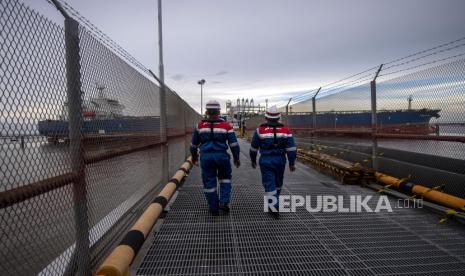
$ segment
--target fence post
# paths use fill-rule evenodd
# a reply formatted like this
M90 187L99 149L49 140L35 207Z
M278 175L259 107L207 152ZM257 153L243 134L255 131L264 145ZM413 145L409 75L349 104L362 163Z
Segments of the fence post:
M285 113L286 117L285 122L286 125L289 125L289 107L291 100L292 102L292 97L290 97L285 109Z
M68 122L70 146L71 166L73 171L78 175L73 184L74 214L76 237L76 250L74 255L77 266L77 275L91 275L90 258L89 225L87 203L87 191L85 175L85 167L82 144L82 126L83 122L82 113L82 97L81 86L80 63L79 30L79 26L78 22L68 16L65 16L65 34L66 56L67 90Z
M182 101L183 103L183 108L184 130L184 135L185 153L185 157L186 159L189 155L189 150L190 146L188 132L188 127L186 118L186 114L188 110L188 106L186 102Z
M321 86L316 92L314 96L312 98L312 117L313 121L312 126L315 132L317 124L316 109L316 96L317 96L321 89Z
M162 22L162 1L158 0L158 27L159 49L159 68L160 86L161 84L160 91L160 133L162 144L161 143L162 165L162 178L164 182L168 181L169 173L169 159L168 152L167 133L166 98L166 88L164 80L163 48Z
M378 170L378 161L377 157L378 153L378 143L376 133L377 135L377 101L376 84L376 80L383 66L383 64L381 64L376 73L374 78L373 79L370 84L371 86L371 110L372 114L371 119L371 125L372 147L372 168L376 170Z
M316 105L316 97L320 91L321 90L321 86L316 92L312 98L312 124L313 132L312 139L312 143L315 144L315 143L314 139L315 141L317 123Z

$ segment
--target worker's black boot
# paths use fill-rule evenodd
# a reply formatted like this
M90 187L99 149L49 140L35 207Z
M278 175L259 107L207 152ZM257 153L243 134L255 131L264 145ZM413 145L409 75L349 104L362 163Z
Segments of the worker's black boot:
M228 204L226 203L220 203L219 205L219 209L224 212L224 213L229 214L230 210L230 208Z

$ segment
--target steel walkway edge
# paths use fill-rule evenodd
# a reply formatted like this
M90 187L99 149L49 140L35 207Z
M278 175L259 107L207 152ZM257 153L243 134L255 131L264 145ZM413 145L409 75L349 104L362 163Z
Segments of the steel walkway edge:
M233 171L233 186L231 212L228 216L213 217L209 215L203 193L199 167L194 168L188 179L177 195L161 226L151 233L151 238L141 251L131 270L133 275L401 275L465 275L465 227L451 220L440 226L435 226L441 215L422 209L406 209L394 208L393 212L367 213L310 213L304 208L298 208L296 213L283 213L280 220L275 220L263 211L263 189L261 185L259 169L253 171L248 160L248 143L241 141L242 167ZM380 196L373 191L357 186L344 185L302 164L297 164L296 173L286 172L284 195L344 195L367 195ZM391 206L397 206L397 198L390 197Z

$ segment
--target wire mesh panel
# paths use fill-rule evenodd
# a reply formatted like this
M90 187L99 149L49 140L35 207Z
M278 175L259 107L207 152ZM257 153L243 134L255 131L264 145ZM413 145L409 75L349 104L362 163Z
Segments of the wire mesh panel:
M337 157L368 166L373 166L380 171L436 189L440 188L454 195L465 197L465 189L462 184L465 180L465 123L464 64L465 37L426 50L420 51L336 81L317 90L308 92L294 98L290 106L281 108L290 114L282 118L293 129L300 146L307 147L325 152Z
M202 117L201 117L199 113L192 108L186 103L184 101L185 110L186 114L185 118L186 124L186 132L190 134L193 132L193 129Z
M1 165L2 181L0 191L15 188L64 173L69 172L68 153L66 149L42 147L47 141L40 134L41 130L40 123L52 119L57 121L63 114L62 105L66 98L66 83L64 33L62 29L16 1L2 1L0 18L2 31L0 35L0 89L1 95L0 108L1 138Z
M421 66L420 70L377 83L379 112L378 112L380 132L394 134L401 138L401 134L412 135L409 139L416 142L406 141L396 141L399 147L406 150L465 160L465 148L460 139L465 136L465 92L465 59L460 59L449 63L432 66ZM398 112L390 113L383 112L383 109L394 109ZM388 140L379 144L387 147L392 146ZM389 69L385 73L386 78L390 78Z
M181 100L178 95L173 92L174 91L167 90L166 96L167 116L167 123L168 127L167 131L167 135L172 137L175 136L185 135L186 124L185 119L185 111Z
M328 145L353 144L359 144L362 140L367 143L371 143L372 122L371 81L375 76L377 67L362 72L324 86L323 87L309 92L301 96L296 97L295 102L288 109L288 115L283 115L283 121L290 127L300 146L309 147L316 150L320 150L331 151L332 155L342 158L348 158L348 151L343 151L336 147L332 148ZM350 156L351 161L371 166L371 160L365 156ZM372 150L368 147L367 154Z
M167 135L170 139L169 144L169 152L173 154L169 154L169 175L171 175L178 169L179 165L183 160L186 156L186 111L184 108L181 98L174 92L168 89L166 91L166 102L167 124Z
M395 172L416 182L421 183L431 188L440 189L458 196L465 197L465 189L463 185L465 178L465 113L465 62L463 58L465 47L462 39L405 57L386 64L385 69L381 71L380 80L377 84L378 118L378 124L377 128L380 150L388 155L392 155L391 149L399 150L403 159L409 158L412 163L433 168L423 172L403 167L390 168L385 165L383 169L388 172Z
M199 113L189 106L186 102L183 101L179 103L183 106L184 116L185 137L180 138L184 140L185 146L184 150L188 156L190 153L190 147L192 134L194 129L198 123L202 118ZM177 169L176 167L171 169L173 169L173 170Z
M318 130L333 130L336 132L340 131L341 134L347 134L351 131L366 131L371 129L371 111L370 88L370 84L363 84L341 91L333 91L333 89L323 90L320 92L320 96L316 100L316 108L317 112L316 117L316 124L315 128Z
M160 89L151 77L149 71L65 3L61 3L63 13L69 13L73 18L66 17L64 27L55 24L20 2L14 1L0 1L0 121L1 125L0 154L1 177L0 190L0 259L0 275L56 275L74 273L81 275L88 274L137 217L161 187L162 173L161 134L164 127L160 123ZM174 168L178 166L187 154L186 131L200 116L176 94L168 91L169 154ZM170 139L176 136L183 136L177 139Z
M63 29L44 18L18 1L0 1L0 122L1 126L0 153L0 190L2 201L0 212L0 275L30 275L38 273L74 243L73 198L71 186L63 182L71 173L68 147L61 145L54 146L48 143L46 136L42 136L41 124L53 120L59 120L63 115L63 104L66 100L65 43ZM27 193L39 195L34 198L15 196ZM39 196L41 189L57 188Z
M84 139L85 156L87 163L86 177L89 194L89 201L90 223L97 237L102 235L126 212L145 195L158 185L161 178L160 157L158 146L160 139L159 87L107 47L87 29L80 27L80 38L83 100L83 113L84 119L82 132Z

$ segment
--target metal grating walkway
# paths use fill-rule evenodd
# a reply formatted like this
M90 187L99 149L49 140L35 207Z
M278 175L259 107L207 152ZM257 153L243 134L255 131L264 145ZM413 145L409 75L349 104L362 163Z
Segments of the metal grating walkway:
M280 220L274 220L263 212L263 191L260 180L259 170L253 170L248 159L248 144L241 141L242 167L238 170L233 170L232 210L230 216L210 217L202 191L199 168L195 168L182 188L159 230L153 233L149 246L143 250L133 270L137 275L397 275L402 274L441 275L465 275L465 226L450 221L439 227L434 226L441 217L427 210L415 209L395 209L393 213L309 213L303 207L295 213L283 213ZM371 190L355 186L345 186L299 163L296 172L286 174L284 194L305 195L377 195ZM391 198L392 207L397 204L397 199Z

